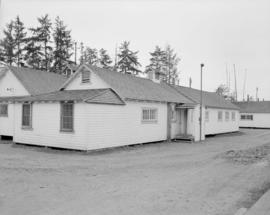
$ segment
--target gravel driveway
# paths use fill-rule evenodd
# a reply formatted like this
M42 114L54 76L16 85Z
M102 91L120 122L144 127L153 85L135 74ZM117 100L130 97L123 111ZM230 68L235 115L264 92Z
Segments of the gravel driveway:
M4 144L4 141L0 142L0 214L41 215L60 215L83 214L138 215L159 214L170 215L174 214L215 215L231 215L252 200L252 192L270 181L270 169L269 160L242 164L231 162L220 155L231 150L243 150L261 145L270 144L270 130L242 130L238 133L222 135L209 138L202 143L193 144L180 142L147 144L142 146L130 147L87 154L80 152L66 151L24 146L11 144Z

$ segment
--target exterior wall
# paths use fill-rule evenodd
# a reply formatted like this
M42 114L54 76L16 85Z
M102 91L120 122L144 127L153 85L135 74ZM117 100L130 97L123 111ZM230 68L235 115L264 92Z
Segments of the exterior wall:
M8 115L9 116L5 117L0 116L0 135L9 136L13 136L14 134L14 104L10 104L12 103L8 104Z
M22 104L18 102L15 106L15 127L14 142L36 145L40 145L47 146L65 148L77 149L86 150L85 142L86 138L85 116L85 104L79 103L74 104L74 132L69 133L60 131L60 103L33 103L32 108L32 129L22 129L21 125L22 123Z
M239 111L236 110L220 109L207 108L206 110L209 112L209 120L207 123L204 119L205 129L205 135L216 134L223 133L234 132L239 130ZM223 116L222 121L219 121L218 118L218 111L222 111L223 112ZM229 111L229 119L230 120L226 121L225 116L225 112ZM233 112L235 112L235 121L232 121L231 114ZM205 116L205 109L203 112L204 118Z
M27 91L17 78L14 76L12 72L8 71L7 71L5 75L0 80L0 97L20 96L25 96L29 95L28 91Z
M86 115L85 115L87 123L85 127L86 127L87 131L87 150L119 146L149 142L160 141L167 139L167 105L158 103L131 102L127 102L126 106L96 105L87 105L86 108ZM158 109L158 119L157 123L142 123L142 107L152 107Z
M200 139L200 105L197 105L193 110L193 114L194 132L193 136L194 134L195 141L199 141ZM202 121L201 136L201 140L205 140L205 133L204 114L202 114ZM202 113L206 112L205 111L205 109L203 106L202 108Z
M270 128L270 113L242 113L243 114L253 115L253 120L241 120L240 118L239 126L242 127L246 127L263 128ZM241 112L240 114L241 116Z
M153 103L127 102L126 106L111 105L93 104L75 103L74 108L74 132L70 133L66 133L60 132L60 103L34 103L32 111L32 130L25 130L21 128L22 108L22 104L15 104L15 130L14 141L20 143L39 145L44 145L54 147L88 150L106 148L118 146L166 140L167 136L167 104ZM157 123L142 123L142 107L149 107L158 108L158 119Z
M12 72L8 71L7 71L5 75L0 79L0 97L6 97L21 96L25 96L30 95L28 92L20 82L13 74ZM0 135L11 136L15 135L14 134L14 104L10 103L8 105L8 117L0 117Z
M82 83L81 80L81 73L78 73L74 79L69 83L65 89L68 90L78 90L89 89L106 88L110 88L110 86L101 79L95 74L92 72L91 71L90 78L90 83Z

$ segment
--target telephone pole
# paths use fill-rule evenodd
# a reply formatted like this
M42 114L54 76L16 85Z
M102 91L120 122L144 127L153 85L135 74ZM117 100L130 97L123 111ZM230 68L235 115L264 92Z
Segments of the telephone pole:
M201 78L200 82L201 80L200 91L200 142L202 139L202 101L203 103L202 99L203 101L202 94L202 83L203 69L204 65L203 63L199 66L201 66Z

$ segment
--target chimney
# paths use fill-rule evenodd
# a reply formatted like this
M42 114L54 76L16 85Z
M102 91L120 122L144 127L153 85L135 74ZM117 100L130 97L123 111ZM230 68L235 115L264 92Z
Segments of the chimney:
M192 84L192 80L190 76L189 81L189 86L191 89Z
M149 71L148 74L148 78L154 82L156 83L160 83L161 82L161 78L159 74L160 73L156 73L153 71Z

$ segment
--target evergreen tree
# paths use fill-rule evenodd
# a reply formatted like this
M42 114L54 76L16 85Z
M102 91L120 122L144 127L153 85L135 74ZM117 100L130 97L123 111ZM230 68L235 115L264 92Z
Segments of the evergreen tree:
M137 58L138 51L134 52L129 49L130 42L125 41L121 44L120 48L120 52L118 55L118 60L119 58L117 65L118 70L124 74L129 73L136 75L141 72L138 68L138 67L142 65L138 62L138 56Z
M112 62L112 61L109 55L108 55L106 50L102 48L102 49L99 50L99 63L102 68L110 68L110 66Z
M157 76L160 77L160 76L163 77L166 73L166 58L167 60L166 52L162 50L159 46L156 46L154 52L150 53L151 57L150 60L150 64L147 66L145 71L146 73L151 72Z
M87 46L83 53L83 62L91 65L97 65L98 63L98 53L97 49L88 47Z
M72 54L71 52L72 46L71 31L67 29L67 25L66 27L61 19L58 16L55 21L55 26L53 30L53 36L55 44L55 48L53 52L53 61L54 59L53 66L53 71L59 73L61 73L66 61L68 61Z
M10 65L12 65L15 61L15 53L14 55L15 47L15 42L13 34L14 34L14 24L12 20L11 22L6 25L6 30L5 28L3 32L4 34L4 38L0 41L0 45L2 50L2 55L1 59Z
M30 30L32 31L33 35L32 39L36 44L36 45L40 47L40 50L36 49L34 50L39 51L42 56L40 64L40 69L42 69L48 71L50 68L51 60L52 60L50 56L51 56L52 48L50 44L51 42L51 38L52 24L50 19L49 18L48 14L44 15L46 16L41 16L41 17L37 19L39 24L39 26L35 28L31 28Z
M14 31L15 49L15 53L17 66L21 66L23 64L25 43L26 39L26 33L25 28L23 23L20 19L18 15L15 19L14 24Z
M32 68L37 69L41 69L42 56L41 47L40 45L36 43L36 38L32 37L27 39L27 44L25 48L26 52L24 58L25 61L28 67L29 65Z
M166 74L164 78L165 81L170 84L176 84L176 82L179 82L179 78L178 69L177 67L180 60L180 59L175 52L171 47L172 46L168 45L165 50L166 56L165 66Z

